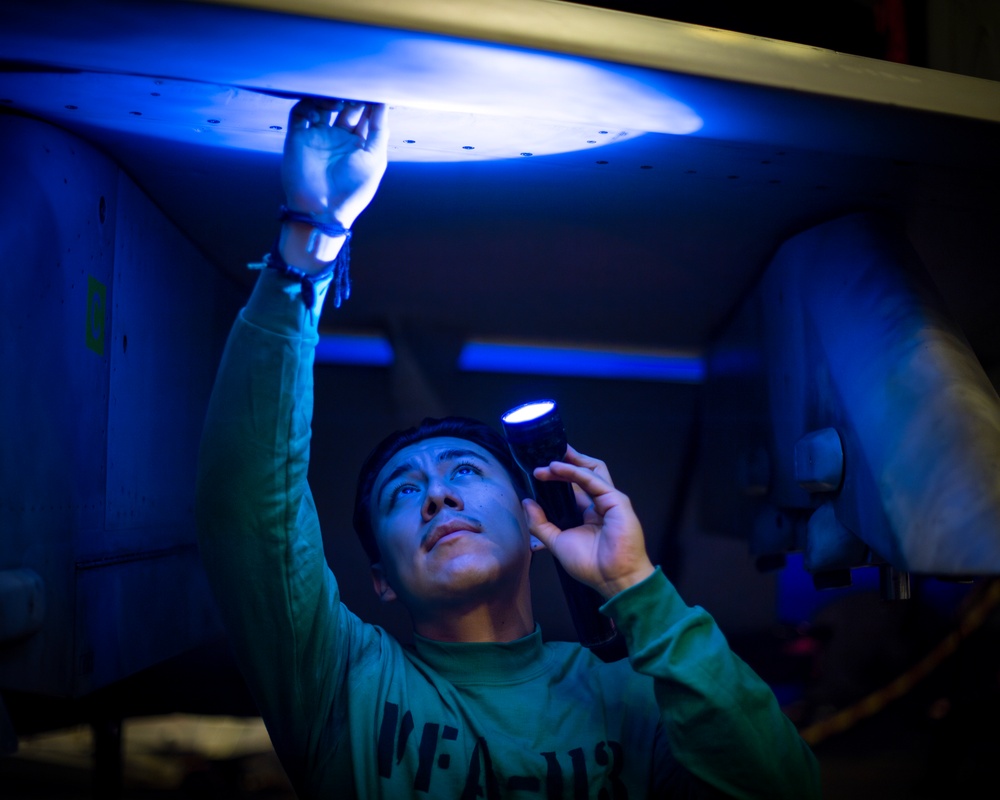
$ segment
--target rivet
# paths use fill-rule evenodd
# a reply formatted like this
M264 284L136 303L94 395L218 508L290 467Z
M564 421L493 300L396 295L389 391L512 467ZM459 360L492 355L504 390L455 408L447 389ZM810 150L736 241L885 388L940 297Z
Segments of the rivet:
M639 167L642 169L648 170L653 168L652 165L643 165Z
M596 162L597 164L604 165L608 164L609 162L605 160L600 160Z
M590 144L596 143L596 140L587 140L587 143Z
M161 93L159 92L151 92L150 95L156 97L162 96L161 95Z
M600 134L605 135L609 132L605 130L602 130L598 132Z
M220 120L216 119L208 119L207 122L211 124L219 124Z
M406 139L408 140L404 140L405 143L410 144L415 143L415 140L411 139Z
M132 115L137 116L141 116L142 114L142 112L136 111L130 111L129 114Z
M70 104L68 104L64 106L64 107L69 110L77 110L78 106Z
M529 152L523 152L519 154L522 156L527 157L529 157L533 155L533 154Z
M274 130L278 131L282 130L282 126L276 125L271 125L273 126L269 126L271 130Z
M470 150L476 149L473 147L475 146L463 146L463 149Z
M842 483L844 476L844 455L843 446L839 434L835 428L826 428L809 432L796 441L793 454L794 476L797 483L808 492L812 493L836 491Z

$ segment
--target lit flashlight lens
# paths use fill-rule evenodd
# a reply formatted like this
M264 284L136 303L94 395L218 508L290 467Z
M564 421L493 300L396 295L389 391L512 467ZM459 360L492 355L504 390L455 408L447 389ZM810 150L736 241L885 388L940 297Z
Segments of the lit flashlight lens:
M555 404L553 401L538 401L525 404L513 409L502 416L503 423L516 424L530 421L538 418L548 413L554 408Z

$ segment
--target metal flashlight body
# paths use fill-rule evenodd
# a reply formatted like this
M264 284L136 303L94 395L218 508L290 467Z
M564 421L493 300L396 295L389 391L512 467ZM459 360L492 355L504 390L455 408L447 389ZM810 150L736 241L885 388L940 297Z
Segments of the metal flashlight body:
M563 531L583 524L583 516L577 505L571 484L560 481L540 481L533 476L534 469L565 458L567 447L567 439L557 404L552 399L521 404L501 416L504 433L513 456L528 476L534 497L550 521ZM553 559L575 628L582 644L607 662L624 656L622 641L611 620L598 610L605 601L597 591L571 577L557 560Z

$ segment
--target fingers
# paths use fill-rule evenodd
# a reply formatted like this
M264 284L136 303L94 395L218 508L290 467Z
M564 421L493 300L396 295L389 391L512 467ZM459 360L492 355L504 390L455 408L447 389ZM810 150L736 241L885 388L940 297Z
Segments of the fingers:
M360 103L353 101L344 101L332 123L332 126L338 127L352 133L359 133L358 128L364 124L367 108L366 104Z
M549 466L537 468L534 473L535 477L541 480L558 480L574 483L585 491L587 495L593 498L616 490L610 480L597 473L596 470L566 462L552 462Z
M386 152L388 143L387 108L381 103L353 104L347 103L338 115L336 125L359 137L364 143L363 147L367 151L374 154Z
M289 129L306 129L316 126L331 127L339 114L345 106L345 101L337 99L332 99L308 97L297 102L290 111L289 124Z
M573 447L568 445L566 455L563 461L592 470L606 481L613 486L613 482L606 464L604 461L582 454Z
M312 115L313 111L313 107L310 100L300 100L291 109L289 115L288 127L289 131L308 129L313 123Z
M571 446L567 446L566 455L562 461L552 463L569 465L588 472L598 477L611 488L615 486L605 462L581 453ZM544 480L549 479L546 474L539 474L536 470L536 476ZM572 478L561 478L570 480L584 487L583 483ZM555 474L558 480L562 475ZM549 467L542 467L543 471Z
M375 153L383 153L387 152L389 133L387 120L388 116L387 105L380 103L368 105L367 123L368 127L366 138L365 150Z
M378 132L379 137L384 134L386 113L385 104L328 98L307 97L297 102L290 111L289 129L301 130L317 127L338 128L366 139L373 133Z
M589 506L598 519L614 507L631 508L631 502L627 496L615 488L609 477L599 474L597 466L592 469L567 462L552 462L549 466L537 468L534 472L534 476L541 481L556 480L572 483L578 506L582 508ZM584 515L586 520L591 511L587 511ZM577 454L581 458L586 458Z

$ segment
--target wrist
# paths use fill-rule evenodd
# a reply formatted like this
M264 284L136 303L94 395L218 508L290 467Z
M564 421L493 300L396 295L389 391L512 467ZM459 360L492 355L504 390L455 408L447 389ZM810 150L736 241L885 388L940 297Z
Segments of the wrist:
M282 257L287 263L296 267L309 275L316 275L328 269L331 263L335 261L346 240L346 235L332 236L305 222L288 220L283 223L279 239L279 247Z
M331 204L328 197L319 203L316 198L286 191L284 208L308 217L321 225L328 225L350 229L363 208L357 209L350 199L346 200L335 198Z
M626 574L618 577L605 583L600 592L607 601L616 595L646 580L655 572L655 567L647 558L644 563Z

